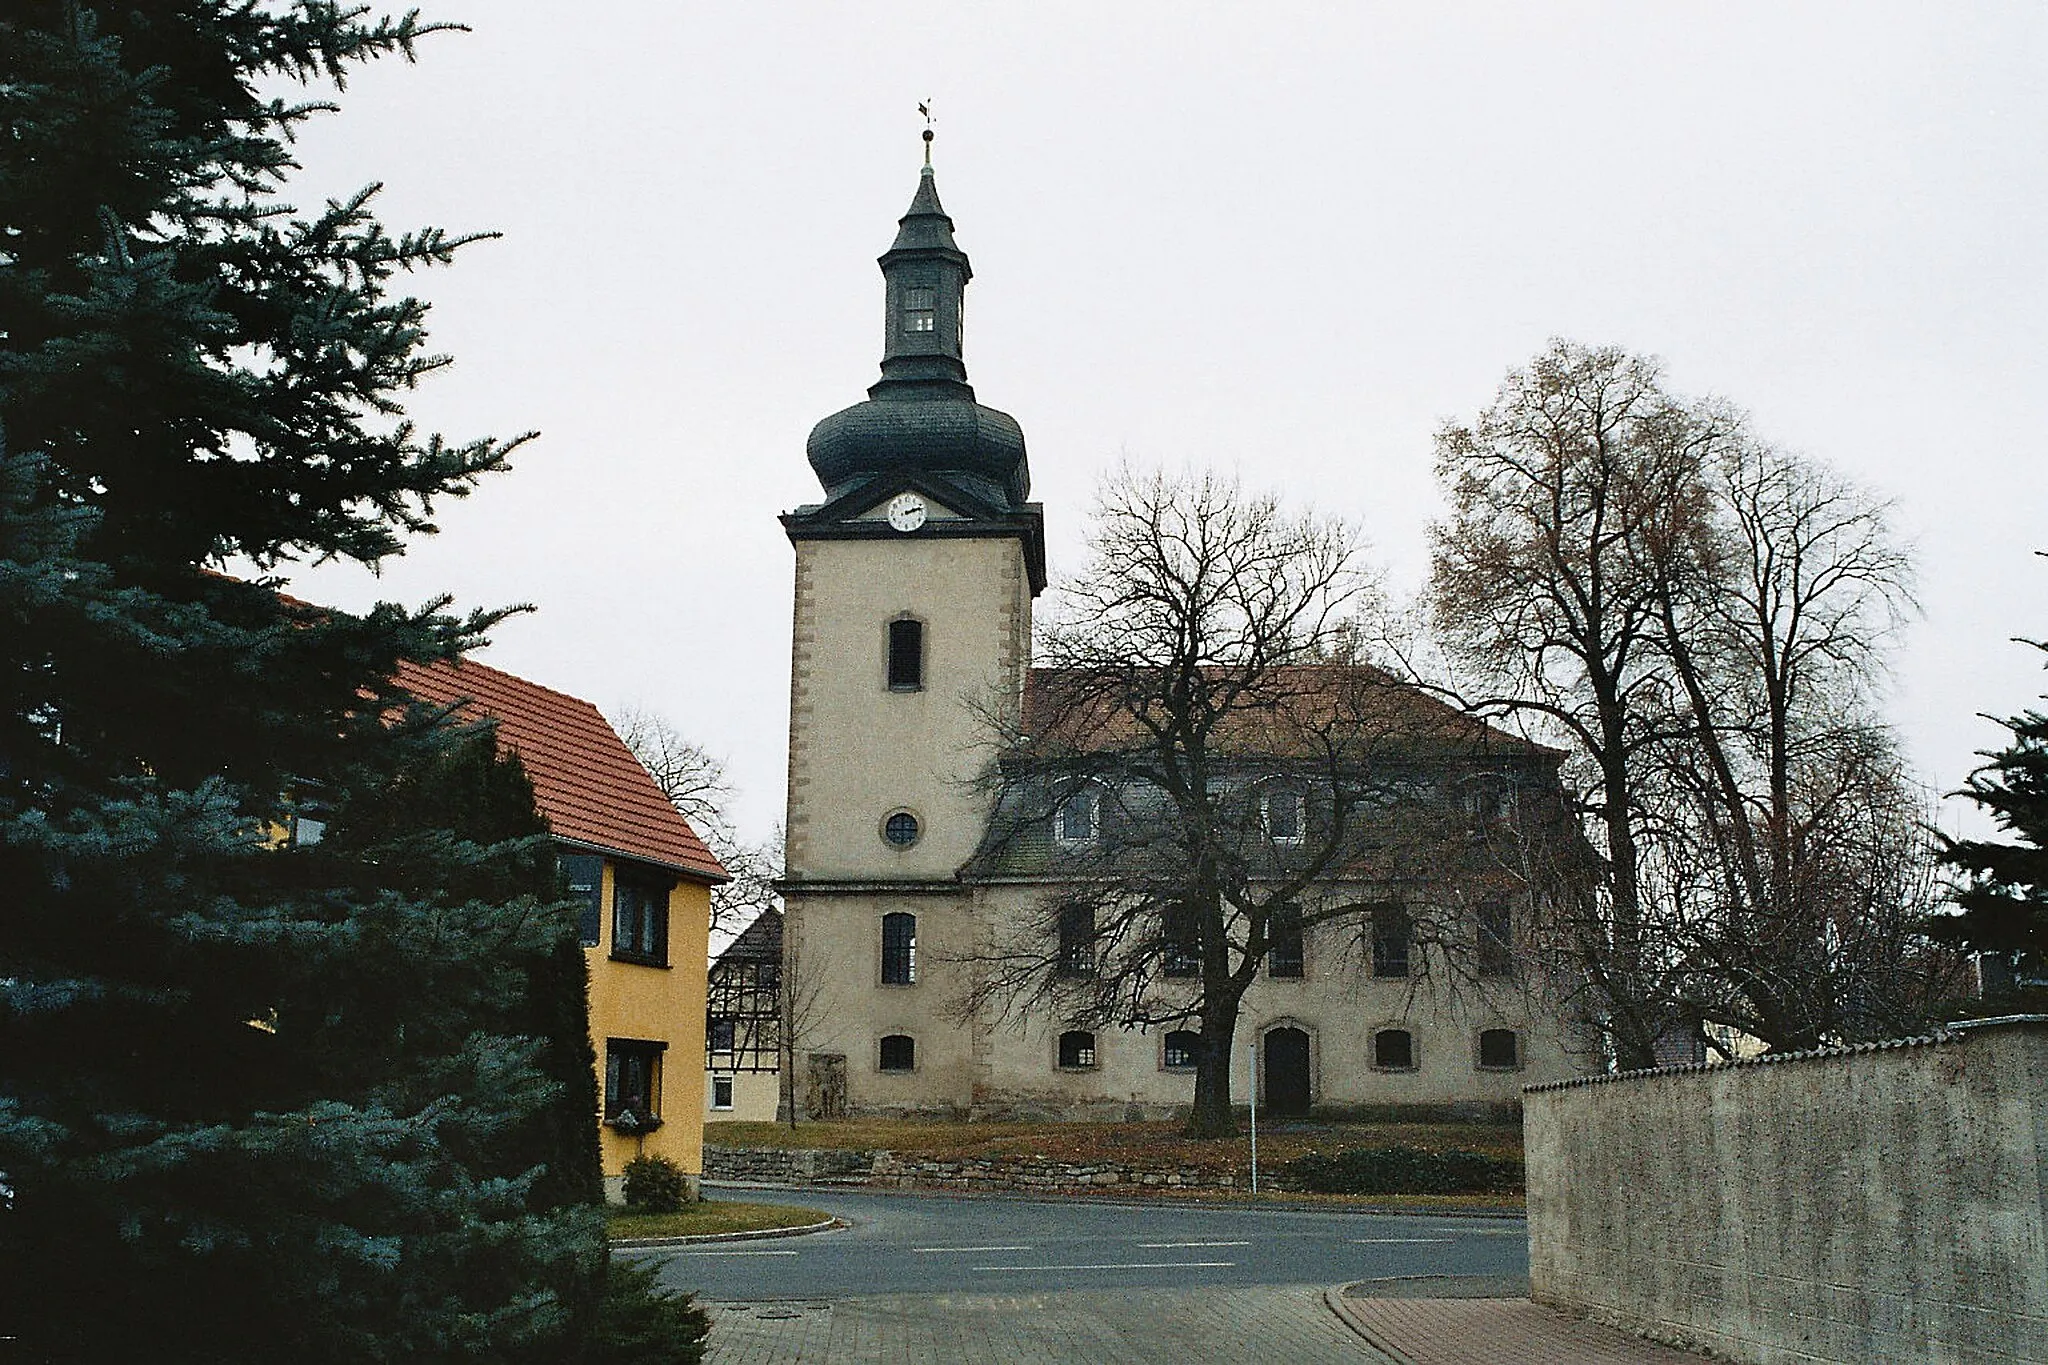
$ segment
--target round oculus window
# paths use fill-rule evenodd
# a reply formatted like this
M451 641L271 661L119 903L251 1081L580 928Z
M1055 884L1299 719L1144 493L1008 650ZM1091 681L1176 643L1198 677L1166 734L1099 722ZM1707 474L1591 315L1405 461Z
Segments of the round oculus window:
M887 816L883 824L882 833L887 842L899 848L907 848L916 843L921 833L921 826L916 816L907 811L897 811Z

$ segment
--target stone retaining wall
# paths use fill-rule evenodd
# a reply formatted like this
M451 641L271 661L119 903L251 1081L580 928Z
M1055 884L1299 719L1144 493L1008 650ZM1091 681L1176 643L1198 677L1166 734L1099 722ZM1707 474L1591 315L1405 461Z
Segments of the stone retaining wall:
M825 1183L893 1187L1038 1192L1124 1187L1235 1190L1247 1185L1246 1175L1188 1167L1152 1168L1114 1163L1067 1163L1040 1157L986 1158L942 1158L878 1151L794 1150L705 1147L705 1178L710 1180L771 1182L798 1185ZM1262 1169L1261 1186L1275 1191L1291 1187Z

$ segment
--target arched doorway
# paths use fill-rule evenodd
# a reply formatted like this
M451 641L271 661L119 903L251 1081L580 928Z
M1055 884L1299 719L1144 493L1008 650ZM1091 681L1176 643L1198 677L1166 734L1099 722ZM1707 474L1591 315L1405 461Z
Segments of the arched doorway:
M1278 1027L1264 1034L1262 1090L1263 1107L1267 1113L1277 1116L1306 1116L1310 1105L1310 1064L1309 1037L1305 1031L1292 1027Z

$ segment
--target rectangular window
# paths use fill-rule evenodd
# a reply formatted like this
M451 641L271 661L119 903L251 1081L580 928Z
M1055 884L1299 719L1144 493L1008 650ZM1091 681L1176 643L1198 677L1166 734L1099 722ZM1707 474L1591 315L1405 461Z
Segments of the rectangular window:
M661 1042L613 1038L606 1040L604 1108L606 1122L617 1122L623 1114L630 1112L638 1123L660 1119L661 1059L667 1044Z
M1093 907L1086 905L1065 905L1058 912L1058 955L1056 967L1059 974L1070 976L1093 975L1096 969L1095 946L1095 923Z
M913 1071L915 1067L915 1040L907 1035L889 1035L881 1038L879 1044L878 1068L883 1071Z
M894 691L915 691L923 689L923 622L905 617L888 623L887 658L887 686Z
M736 1043L736 1020L729 1017L714 1017L708 1021L707 1030L708 1049L712 1052L728 1054L734 1051Z
M1477 953L1476 964L1479 976L1504 977L1512 974L1512 919L1508 904L1504 902L1486 902L1478 907Z
M903 290L903 324L905 333L929 333L935 330L936 288L920 286L908 286Z
M614 874L612 958L648 965L667 966L668 898L674 880L640 871L629 871L622 866Z
M1173 906L1165 912L1162 938L1161 971L1166 977L1195 977L1201 972L1199 925L1196 915L1184 906Z
M883 915L882 922L881 979L883 984L898 985L914 984L916 969L916 916L901 912Z
M1372 973L1375 977L1404 978L1409 975L1412 930L1409 916L1404 906L1397 903L1387 903L1371 908L1371 939Z
M1302 837L1301 796L1297 791L1271 791L1264 794L1264 817L1267 834L1275 843L1288 844L1300 843Z
M1067 795L1058 808L1055 818L1055 837L1060 843L1075 844L1091 842L1096 838L1099 809L1099 795L1092 787L1084 787Z
M591 855L566 855L559 858L559 866L565 882L566 895L577 903L580 945L586 947L595 947L600 943L602 916L602 880L603 858Z
M715 1110L729 1111L733 1109L733 1095L734 1083L732 1077L713 1077L712 1084L711 1107Z
M1197 1065L1197 1053L1200 1043L1199 1035L1193 1031L1176 1031L1165 1034L1162 1056L1162 1065L1169 1070L1192 1069Z
M1268 956L1268 975L1277 978L1300 978L1304 976L1304 940L1301 909L1294 905L1280 905L1272 910L1268 931L1272 941Z

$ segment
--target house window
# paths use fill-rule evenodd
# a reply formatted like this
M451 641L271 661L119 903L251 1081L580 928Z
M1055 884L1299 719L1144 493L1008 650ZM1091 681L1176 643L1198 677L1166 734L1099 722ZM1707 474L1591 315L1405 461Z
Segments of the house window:
M662 1042L611 1038L606 1040L604 1105L605 1121L624 1127L637 1127L642 1131L658 1125L660 1116L661 1060L666 1044Z
M906 333L929 333L935 329L936 288L924 286L907 286L903 292L903 326Z
M732 1077L714 1077L712 1081L711 1106L713 1110L729 1111L733 1109L733 1091L734 1085Z
M880 1071L891 1072L908 1072L915 1070L915 1040L907 1035L889 1035L880 1038L878 1063Z
M1481 1069L1510 1070L1519 1068L1521 1061L1518 1035L1514 1031L1503 1028L1494 1028L1481 1031L1478 1040L1478 1064Z
M668 902L673 880L620 870L614 875L612 958L649 965L667 966Z
M1477 951L1476 962L1478 974L1484 977L1503 977L1512 974L1512 919L1509 906L1504 902L1485 902L1478 907Z
M1166 977L1193 977L1199 975L1201 968L1198 918L1192 910L1184 906L1172 906L1165 912L1162 938L1161 971Z
M887 685L890 690L906 692L921 690L923 685L924 642L924 627L922 622L913 618L899 618L889 622L887 629Z
M1060 907L1057 922L1058 944L1057 973L1069 976L1093 975L1096 969L1095 946L1095 920L1093 907L1085 904L1071 904Z
M577 904L579 923L579 944L585 947L595 947L600 943L602 915L602 881L603 859L595 855L563 855L558 861L566 886L567 895Z
M1058 1042L1058 1065L1064 1069L1093 1069L1097 1064L1095 1036L1091 1032L1073 1030L1061 1033Z
M1404 978L1409 975L1412 925L1406 908L1396 902L1373 907L1370 912L1372 975L1383 978Z
M1071 792L1062 800L1055 814L1054 833L1057 840L1064 844L1079 844L1091 842L1097 838L1099 815L1099 793L1093 786L1084 786Z
M884 915L882 921L881 979L884 985L914 985L916 978L916 918L913 914L897 912Z
M736 1020L729 1017L716 1017L708 1020L707 1033L708 1048L712 1053L732 1053L736 1048Z
M916 844L921 834L920 824L916 816L910 812L899 810L888 815L884 820L882 831L885 841L898 848L908 848Z
M1275 844L1299 844L1302 838L1302 799L1299 791L1275 790L1263 793L1261 799L1263 823L1268 836Z
M1197 1064L1197 1055L1200 1044L1200 1034L1190 1031L1171 1031L1164 1036L1162 1054L1162 1065L1169 1070L1192 1070Z
M1272 941L1267 960L1269 976L1277 978L1300 978L1304 976L1304 939L1301 909L1297 905L1283 904L1273 908L1269 922L1269 934Z
M1406 1029L1387 1029L1378 1031L1373 1036L1373 1066L1382 1070L1412 1070L1416 1068L1414 1038Z

